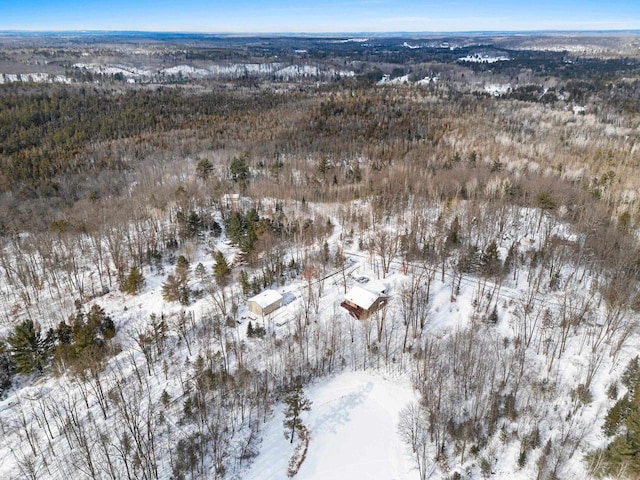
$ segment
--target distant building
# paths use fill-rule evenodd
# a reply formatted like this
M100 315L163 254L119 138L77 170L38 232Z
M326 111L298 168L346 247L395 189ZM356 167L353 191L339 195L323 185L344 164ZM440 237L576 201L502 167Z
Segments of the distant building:
M388 297L382 292L378 291L374 291L364 288L359 285L355 285L346 294L341 306L347 310L349 314L358 320L366 320L374 313L386 304Z
M280 308L283 296L275 290L265 290L259 294L248 299L248 308L250 312L263 317Z

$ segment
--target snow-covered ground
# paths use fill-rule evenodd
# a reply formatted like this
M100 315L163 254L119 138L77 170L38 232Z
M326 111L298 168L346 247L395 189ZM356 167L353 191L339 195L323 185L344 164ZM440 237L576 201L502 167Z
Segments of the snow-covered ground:
M410 83L409 80L409 73L395 78L391 78L390 75L384 75L381 80L376 83L379 85L386 85L384 84L393 85L402 85Z
M97 63L75 63L72 68L84 70L99 74L110 75L121 74L126 77L135 78L152 75L152 71L148 69L117 64L109 65L105 65Z
M494 63L504 61L508 61L512 60L507 56L503 55L494 56L487 54L471 54L464 57L458 59L459 62L480 63Z
M331 43L361 43L366 42L370 39L366 38L347 38L349 39L338 40L330 42Z
M517 417L500 419L498 430L488 435L486 446L476 446L478 456L461 453L456 439L446 441L447 469L433 461L435 446L428 446L433 479L447 478L453 469L479 479L480 455L501 478L532 479L544 446L535 447L525 469L516 465L521 441L535 426L544 440L552 443L550 459L561 463L560 478L584 478L587 469L581 459L590 449L607 444L599 428L609 402L605 390L635 353L629 338L606 332L599 320L609 312L593 277L571 263L539 265L526 260L544 248L572 252L582 238L560 219L537 209L513 206L493 211L462 202L444 209L439 205L406 211L378 226L347 234L348 208L359 214L364 224L375 215L373 204L360 200L348 205L308 204L305 214L313 224L333 226L325 237L331 256L340 248L346 258L345 275L331 263L311 283L295 274L272 286L286 297L285 305L260 322L267 330L263 339L248 338L246 299L233 284L223 292L190 274L190 287L204 293L186 306L164 300L160 289L174 266L166 263L160 268L144 267L146 283L142 291L133 297L116 290L88 301L86 308L96 301L112 316L118 328L115 340L123 349L106 367L101 380L105 392L125 383L141 413L152 412L160 478L171 478L173 465L168 460L179 442L188 442L197 431L195 423L184 420L185 404L192 398L194 367L199 357L223 359L232 374L241 360L246 371L257 371L272 383L314 370L318 372L305 391L314 404L302 418L310 433L309 449L296 479L415 479L411 455L398 436L398 413L416 398L411 382L424 391L439 390L447 399L440 423L466 421L474 408L485 409L493 401L501 402L512 390L495 391L486 382L475 382L474 368L505 369L504 385L518 383ZM64 435L65 412L55 410L56 402L66 400L85 424L88 434L117 435L123 406L110 396L105 418L87 385L66 377L21 378L0 404L0 454L8 459L0 465L0 478L18 478L24 462L31 462L41 478L55 479L70 475L82 455ZM24 253L6 247L5 283L0 285L2 333L6 335L15 322L33 315L45 327L54 326L73 312L74 289L93 290L90 238L79 238L78 246L51 241L59 260L73 259L75 248L87 248L67 274L58 271L58 289L52 288L43 270L47 288L32 287L24 278L7 276L27 261L36 274L43 266L34 249L28 249L30 237L22 237ZM496 284L494 280L456 270L455 257L442 264L406 262L398 252L384 271L375 248L366 247L398 233L414 213L427 226L422 238L443 234L442 223L451 224L454 214L460 221L461 231L483 248L494 238L502 262L511 246L518 245L517 268ZM214 398L234 428L220 442L228 456L226 479L285 479L293 449L284 437L282 403L269 404L268 398L257 408L241 396L242 407L225 405L223 396ZM385 283L390 298L384 314L365 322L356 321L339 306L346 290L364 278ZM190 247L192 273L199 262L211 273L215 248L232 262L239 249L230 245L223 233ZM146 370L145 351L137 344L141 334L148 335L151 317L167 319L169 329L163 350ZM428 345L442 354L432 357L443 376L437 381L415 380L430 364L418 365L420 350ZM407 304L413 281L418 304L423 299L428 275L430 295L422 302L424 327L411 326L408 318L416 308ZM321 249L321 244L285 246L283 264L309 257ZM571 393L591 375L591 402L581 407ZM219 324L220 333L210 327L225 301L232 321ZM584 316L561 340L561 317ZM624 345L617 350L584 348L593 341ZM57 464L44 466L41 456L55 448ZM273 199L261 199L260 215L268 215ZM284 203L283 215L293 216L300 204ZM32 428L41 433L31 448L26 439ZM213 472L213 460L206 456L202 462L204 472ZM492 325L484 319L494 307L499 319ZM573 453L567 446L567 428L576 442ZM52 423L48 434L37 425L46 418ZM21 305L25 297L37 298L36 305ZM251 454L243 458L239 445L246 445ZM115 456L118 444L103 446ZM562 353L547 355L543 350L553 347ZM522 351L522 371L514 369ZM181 318L187 318L188 331L181 328ZM549 288L550 278L556 278L558 286ZM463 351L474 361L465 363ZM220 212L209 212L221 222Z
M493 96L500 96L508 93L511 88L511 84L486 84L484 87L484 91L488 93Z
M248 63L206 64L198 65L182 64L157 70L149 67L136 67L117 64L85 63L75 63L72 68L89 71L97 74L110 75L120 74L129 79L161 79L167 76L180 76L186 78L240 78L246 76L272 76L280 80L289 81L297 79L316 78L351 77L355 75L353 71L321 66L305 64L290 64L278 62L268 62L266 63Z
M413 480L418 478L417 471L413 467L407 445L403 443L398 433L398 413L408 404L416 400L416 395L406 381L399 379L388 379L378 374L367 372L347 372L317 383L307 390L306 395L313 403L309 412L302 417L310 433L310 441L306 458L295 478L299 480L351 480L355 479L380 480ZM282 408L279 408L273 418L265 425L260 453L243 479L248 480L273 480L286 479L288 463L293 449L284 433Z
M433 83L437 83L439 80L439 75L435 75L437 76L431 77L427 76L422 79L415 82L419 85L429 85Z
M14 74L0 73L0 84L11 83L18 83L22 82L25 83L29 82L38 83L62 83L66 84L71 83L70 79L64 75L53 75L45 73L30 73Z

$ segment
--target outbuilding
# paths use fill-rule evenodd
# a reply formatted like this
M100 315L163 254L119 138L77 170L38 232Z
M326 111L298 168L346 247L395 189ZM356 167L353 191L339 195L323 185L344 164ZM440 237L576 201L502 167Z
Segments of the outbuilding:
M283 296L275 290L265 290L259 294L248 299L248 310L256 315L264 317L281 307Z

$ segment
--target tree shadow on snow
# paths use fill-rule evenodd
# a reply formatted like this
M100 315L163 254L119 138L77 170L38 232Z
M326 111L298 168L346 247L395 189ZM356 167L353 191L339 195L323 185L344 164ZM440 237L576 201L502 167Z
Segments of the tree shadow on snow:
M373 388L373 383L369 382L363 385L355 392L340 397L336 400L332 400L321 405L317 405L316 408L321 407L327 408L328 411L316 419L312 426L311 431L316 432L326 430L332 433L336 433L338 426L349 423L351 416L351 411L356 407L364 402Z

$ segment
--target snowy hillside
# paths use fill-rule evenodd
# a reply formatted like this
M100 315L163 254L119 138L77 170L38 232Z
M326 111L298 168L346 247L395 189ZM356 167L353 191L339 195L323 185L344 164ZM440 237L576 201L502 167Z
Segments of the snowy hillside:
M283 81L291 81L312 78L310 79L329 80L338 77L353 77L355 73L349 70L342 70L331 67L303 64L291 64L276 62L268 63L227 63L221 64L199 63L198 65L182 64L160 69L156 69L149 67L137 67L118 64L84 63L76 63L72 67L81 72L85 71L101 75L112 76L119 74L130 80L149 81L160 81L169 77L176 77L194 79L210 78L215 79L234 79L250 77L270 79L274 78Z
M295 478L358 478L385 479L448 478L453 472L476 479L494 473L500 478L533 479L542 471L563 478L583 478L589 470L582 457L607 442L600 429L611 399L606 392L634 354L636 312L607 301L600 285L608 280L603 274L571 262L583 239L566 224L541 210L515 207L481 213L471 205L419 207L419 203L390 218L382 227L372 221L377 212L369 202L355 201L350 206L306 205L307 225L331 225L317 243L275 248L263 259L285 268L269 286L283 294L283 306L263 319L249 313L240 278L219 284L214 277L222 258L232 266L241 251L229 241L234 225L228 219L222 234L212 231L171 255L189 254L188 269L179 274L179 264L161 262L144 267L145 286L135 296L114 290L81 302L84 312L97 303L113 318L117 330L109 356L77 375L60 364L43 375L19 376L0 404L2 478L21 478L31 471L36 478L123 478L159 478L284 479L299 440L290 445L283 429L283 396L292 383L301 383L313 404L301 417L310 437ZM78 310L72 301L77 287L93 293L96 267L87 259L51 277L51 266L28 245L36 240L25 236L19 243L5 246L3 297L3 335L9 335L15 322L34 317L46 330ZM340 306L348 287L381 284L389 296L389 304L364 321L354 319ZM447 256L428 255L421 260L410 258L403 226L410 220L417 227L414 247L424 250L427 239L441 238ZM257 213L267 221L279 211L293 219L300 205L263 199ZM264 271L239 264L231 268L248 273L245 288L262 290ZM56 240L53 245L68 262L81 244L91 252L90 239L79 237L76 245ZM189 300L171 301L171 276L187 278ZM476 251L458 247L465 237L483 246ZM359 231L344 226L356 214L361 218ZM40 284L16 274L24 265ZM225 209L208 212L224 225ZM106 255L99 269L115 267ZM547 261L534 260L544 248ZM482 213L488 222L481 224L475 220Z
M72 81L64 75L54 75L43 73L28 73L16 74L0 73L0 84L19 83L27 83L31 82L36 83L61 83L66 84Z

